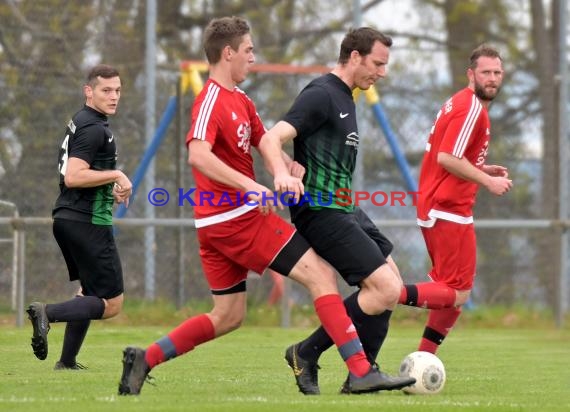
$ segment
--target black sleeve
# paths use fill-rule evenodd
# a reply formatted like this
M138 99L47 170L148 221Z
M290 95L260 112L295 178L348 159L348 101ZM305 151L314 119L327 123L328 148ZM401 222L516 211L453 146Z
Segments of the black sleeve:
M330 96L325 89L319 86L307 86L298 96L289 110L285 115L283 120L292 125L296 130L298 136L306 135L310 135L324 124L327 120L329 112L330 102Z
M91 124L77 129L73 138L70 144L68 158L74 157L82 159L90 165L92 164L99 149L104 144L105 134L105 129L101 125L95 124Z

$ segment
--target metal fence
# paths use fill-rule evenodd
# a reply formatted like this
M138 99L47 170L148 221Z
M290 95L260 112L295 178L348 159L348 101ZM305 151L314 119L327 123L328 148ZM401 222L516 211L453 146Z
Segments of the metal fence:
M0 187L0 210L0 308L13 310L34 299L50 301L63 299L73 294L77 286L67 282L67 270L51 232L49 214L57 193L57 152L68 117L82 105L83 65L57 65L70 50L85 50L89 53L96 42L87 38L104 39L105 51L100 57L121 68L124 91L118 114L111 119L111 126L120 143L119 165L131 177L142 159L148 132L146 128L144 62L135 43L123 43L126 39L118 22L128 22L129 10L100 13L88 31L81 25L52 24L68 17L70 10L89 12L87 7L73 8L74 2L61 2L67 13L44 2L19 2L31 5L25 16L32 24L11 16L16 4L10 1L1 9L3 34L11 36L22 55L15 65L4 58L0 80L0 94L5 97L0 117ZM491 110L493 138L489 160L509 167L516 185L508 196L495 200L482 189L475 214L479 249L477 279L472 299L476 304L522 305L533 308L551 310L559 323L569 306L568 227L567 222L546 220L543 205L556 202L566 206L570 201L566 173L561 173L559 199L543 199L541 187L544 168L553 162L540 152L541 144L556 136L542 136L540 111L509 128L503 114L509 98L520 99L515 89L529 81L510 79ZM125 219L117 220L117 240L124 268L127 299L161 299L175 302L178 307L209 299L209 292L201 273L196 238L191 225L192 209L171 204L156 209L156 221L145 220L146 188L140 190L130 207ZM395 47L389 76L378 84L383 109L400 146L410 164L412 175L417 176L425 141L437 110L451 92L444 80L427 72L423 60L419 71L404 57L409 53L433 58L439 68L441 55L420 49L406 50ZM385 191L402 190L405 185L389 145L371 110L362 103L358 108L362 147L357 181L360 189ZM428 259L420 232L414 224L415 209L409 205L402 207L374 207L368 204L365 208L396 246L394 255L405 281L423 280L428 267ZM171 191L191 187L183 142L188 126L188 113L192 103L191 92L178 97L175 121L168 127L166 138L155 154L155 185ZM272 126L284 113L301 90L315 74L291 75L253 72L241 86L252 99L267 126ZM161 66L156 74L156 115L162 115L176 90L180 74L177 55ZM249 288L251 304L263 304L271 287L271 277L252 277ZM299 305L308 302L308 295L301 289L291 284L290 299ZM561 91L567 92L568 73L567 58L564 52L561 58ZM185 58L203 58L197 42L191 43ZM155 225L154 239L149 251L145 236L147 224ZM54 41L47 33L64 26L64 42ZM570 164L570 154L567 148L559 152L561 166ZM41 43L47 52L29 54L28 47ZM315 61L332 62L336 58L336 45L327 58ZM260 180L268 186L272 180L258 169ZM568 119L568 106L561 105L561 118ZM508 56L512 66L518 67L517 56ZM99 2L119 7L123 2ZM49 49L62 44L69 49ZM147 271L149 259L155 270ZM567 93L562 93L561 100L568 101ZM569 135L560 132L566 143ZM141 35L128 38L141 41ZM94 18L85 14L85 22Z
M126 218L116 220L116 237L123 264L126 293L126 299L144 299L148 292L144 270L143 244L145 227L152 226L156 228L156 278L152 280L154 299L175 302L178 307L189 306L209 299L209 290L201 272L197 243L193 227L193 219L146 219ZM554 313L566 313L568 306L568 281L554 286L561 297L554 302L549 300L549 285L536 276L531 254L525 244L530 237L542 235L545 231L570 229L570 222L539 220L478 220L476 224L479 242L483 244L498 239L509 248L498 256L479 256L478 273L472 299L475 305L523 305L527 308L539 310L551 308ZM51 302L70 298L79 285L67 281L67 271L58 247L51 234L51 218L21 218L15 213L10 217L0 217L0 257L0 306L9 306L16 314L16 323L20 327L23 323L24 305L35 300ZM396 245L393 255L405 282L423 281L430 265L420 233L413 220L375 220L376 224ZM305 305L311 302L308 293L298 285L288 280L283 299L281 324L288 327L290 304ZM265 304L272 285L270 277L252 275L248 281L249 301L251 305ZM351 290L340 281L341 291L346 294ZM557 277L552 274L553 283Z

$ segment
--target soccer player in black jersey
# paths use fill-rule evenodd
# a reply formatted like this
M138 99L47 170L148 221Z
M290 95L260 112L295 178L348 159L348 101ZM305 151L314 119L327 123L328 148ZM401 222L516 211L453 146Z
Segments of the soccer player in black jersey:
M121 263L112 231L112 207L115 202L127 205L132 191L132 184L126 175L116 168L117 151L116 144L117 140L109 128L107 116L115 114L121 93L121 83L119 72L113 67L101 64L94 67L89 73L83 89L86 100L83 108L76 113L68 123L59 153L60 193L53 210L53 232L67 265L70 281L79 280L80 289L76 297L64 302L52 304L37 302L31 303L27 311L33 327L32 348L37 358L44 361L48 354L47 336L51 322L67 322L61 356L54 369L83 369L76 359L92 319L111 318L121 311L123 300L123 280Z
M301 201L290 207L292 220L299 231L317 252L335 268L349 285L358 287L357 291L345 299L345 305L361 339L364 350L370 362L374 364L388 330L390 316L399 298L402 282L398 269L391 256L393 245L377 228L363 211L346 200L346 195L351 188L359 141L355 107L352 91L357 88L367 90L379 79L385 77L392 39L370 26L348 31L342 42L337 64L332 71L310 82L301 92L283 119L267 132L262 141L272 153L270 164L276 191L294 193ZM285 358L293 370L300 391L305 394L319 394L317 359L331 344L331 340L321 326L308 338L286 349ZM289 173L279 156L282 144L294 139L294 159L306 168L301 187L287 187ZM386 389L397 389L411 384L402 378L386 376ZM341 392L346 392L346 385L342 385Z

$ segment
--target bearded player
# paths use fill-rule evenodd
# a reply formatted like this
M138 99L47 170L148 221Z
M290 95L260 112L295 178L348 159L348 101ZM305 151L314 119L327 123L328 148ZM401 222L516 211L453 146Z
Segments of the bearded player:
M488 107L500 90L504 73L499 52L488 45L481 45L472 52L467 73L469 84L446 101L437 115L428 140L420 173L417 209L417 222L421 229L433 265L429 275L431 282L404 285L399 301L400 304L429 308L429 315L418 350L436 353L437 349L456 322L461 312L461 308L469 299L476 272L476 237L473 222L473 208L478 190L481 186L498 197L511 190L512 184L506 167L486 164L491 134Z

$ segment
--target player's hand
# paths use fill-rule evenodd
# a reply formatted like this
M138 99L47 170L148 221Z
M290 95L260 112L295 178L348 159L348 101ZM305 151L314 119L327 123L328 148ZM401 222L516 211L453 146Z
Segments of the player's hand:
M301 179L304 177L306 168L296 161L292 161L289 166L289 171L291 175L292 176Z
M128 209L129 202L130 192L127 194L122 190L121 186L116 183L115 183L113 187L112 193L114 198L114 201L119 204L123 204L123 202Z
M301 197L304 193L304 186L301 179L298 177L292 176L288 174L283 174L281 175L276 175L274 179L274 187L277 192L282 195L283 201L291 204L295 204L299 203ZM282 202L279 202L280 209L284 208L283 207Z
M506 193L512 188L513 184L512 180L501 176L493 176L487 185L487 189L493 194L500 196Z
M113 194L114 198L117 203L124 203L127 208L130 200L129 199L132 194L132 183L124 173L120 172L119 178L115 182L113 188Z
M247 192L248 194L248 201L252 204L257 204L260 211L263 215L267 215L271 212L275 212L276 208L283 209L283 205L279 201L277 194L261 184L255 183L252 187L248 188Z
M497 165L484 165L482 170L487 174L491 176L496 176L501 177L508 178L508 170L506 167Z

